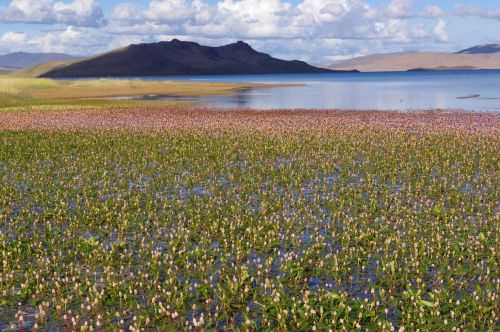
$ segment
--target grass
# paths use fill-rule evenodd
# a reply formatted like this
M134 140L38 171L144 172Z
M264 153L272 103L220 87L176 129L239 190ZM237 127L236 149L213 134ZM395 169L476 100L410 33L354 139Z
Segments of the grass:
M256 132L248 130L180 131L146 134L101 131L73 133L0 132L0 302L0 329L25 330L182 330L343 331L363 330L450 331L496 331L498 327L498 301L499 158L499 136L447 131L416 132L386 129L362 130L340 129L316 131Z
M180 101L128 100L85 99L42 99L17 95L3 94L0 93L0 112L5 111L11 112L28 111L59 111L112 110L135 109L146 108L150 109L159 108L163 108L167 106L172 106L181 107L190 103Z
M54 61L38 65L30 68L22 69L12 73L12 76L23 78L34 78L39 77L44 74L52 70L59 69L57 68L63 67L72 63L76 60L71 60L69 61Z
M237 90L249 87L250 85L218 83L192 82L158 81L124 80L98 80L62 81L34 78L24 78L13 76L0 76L0 109L28 109L55 106L66 106L70 108L93 107L137 107L141 105L163 105L167 103L139 101L109 100L114 97L141 97L147 95L176 96L199 96L229 94Z

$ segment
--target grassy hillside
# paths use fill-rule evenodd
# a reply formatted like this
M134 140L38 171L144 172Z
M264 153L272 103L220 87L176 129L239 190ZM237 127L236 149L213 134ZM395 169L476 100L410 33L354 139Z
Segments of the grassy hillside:
M56 61L42 64L29 68L21 70L11 73L11 75L17 77L21 77L34 78L39 77L45 73L56 69L61 68L75 62L76 61Z

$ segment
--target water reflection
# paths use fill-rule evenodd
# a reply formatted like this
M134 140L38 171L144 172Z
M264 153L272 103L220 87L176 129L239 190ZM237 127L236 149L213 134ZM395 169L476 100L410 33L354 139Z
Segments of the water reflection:
M213 81L220 82L246 82L281 84L295 84L290 86L266 89L248 89L229 96L208 96L195 99L199 105L230 108L279 109L341 109L364 110L401 110L450 109L478 111L500 111L500 71L447 71L443 72L374 73L331 74L275 75L247 75L168 78L168 79ZM465 96L480 96L476 98L462 98Z
M250 95L251 90L247 89L240 91L234 95L230 96L229 97L229 102L228 106L234 106L243 108L248 106L249 105L251 101L250 100L251 96Z

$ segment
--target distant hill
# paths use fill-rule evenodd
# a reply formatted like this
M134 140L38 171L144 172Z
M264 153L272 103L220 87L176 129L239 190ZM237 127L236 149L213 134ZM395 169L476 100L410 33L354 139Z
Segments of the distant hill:
M0 68L8 70L17 70L31 67L49 62L58 61L64 61L77 59L77 57L65 54L55 53L35 53L17 52L0 56Z
M475 46L458 52L455 54L485 54L500 53L500 44L485 44L487 45L483 45Z
M500 53L476 54L468 54L462 53L458 54L444 53L421 52L419 53L398 53L370 55L337 62L328 67L335 70L358 70L362 72L404 71L425 70L458 70L493 69L500 69Z
M314 73L331 72L331 70L314 67L302 61L287 61L274 58L267 54L258 52L249 45L241 41L236 43L218 47L203 46L197 43L181 41L175 39L169 42L131 45L127 47L50 70L40 75L41 77L54 78L110 77L164 76L171 75L206 75L229 74L265 74L288 73Z
M29 77L31 78L40 77L49 71L64 67L71 64L79 60L67 60L65 61L54 61L41 64L37 65L36 66L10 72L10 77Z

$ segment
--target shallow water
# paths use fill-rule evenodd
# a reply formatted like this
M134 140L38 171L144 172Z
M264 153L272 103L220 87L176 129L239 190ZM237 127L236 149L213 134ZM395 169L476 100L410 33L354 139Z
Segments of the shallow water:
M186 99L205 106L233 108L274 109L333 109L368 110L401 110L406 111L436 109L448 109L487 112L500 112L500 70L456 71L375 73L308 74L262 75L203 76L148 78L143 79L187 80L221 82L295 84L297 85L267 89L256 89L244 90L230 96L214 96ZM157 97L164 99L173 97ZM150 100L156 96L149 96Z

